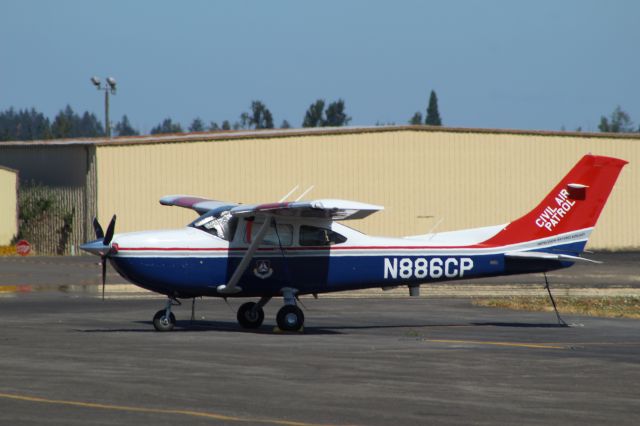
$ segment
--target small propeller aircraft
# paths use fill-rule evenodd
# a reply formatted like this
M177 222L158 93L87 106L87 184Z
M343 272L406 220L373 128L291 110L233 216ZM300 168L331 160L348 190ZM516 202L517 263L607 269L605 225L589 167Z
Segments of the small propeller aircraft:
M183 229L115 234L115 215L104 233L99 223L93 220L97 239L82 245L82 249L102 257L103 297L107 259L125 279L143 288L169 296L166 306L154 315L153 324L157 331L170 331L177 322L171 308L180 300L206 296L259 298L257 302L246 302L237 310L237 321L244 328L259 328L264 320L263 307L274 297L283 297L284 304L277 314L276 323L281 330L297 331L303 327L304 314L297 304L297 296L368 288L408 286L411 296L419 295L419 285L433 282L557 270L587 259L580 256L626 160L589 154L584 156L532 211L511 223L494 226L398 238L368 236L339 222L363 218L384 208L380 206L336 199L323 199L250 205L231 203L184 195L164 196L160 204L192 209L200 216Z

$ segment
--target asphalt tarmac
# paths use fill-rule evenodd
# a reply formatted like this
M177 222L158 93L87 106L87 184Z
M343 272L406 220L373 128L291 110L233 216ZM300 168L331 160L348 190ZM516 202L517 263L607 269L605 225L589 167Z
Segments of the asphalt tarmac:
M636 320L591 318L565 315L570 327L558 327L553 313L525 313L472 306L469 299L394 298L322 299L304 298L306 321L304 332L288 334L274 332L275 314L282 302L274 300L266 308L265 324L256 331L243 331L234 320L239 301L198 300L195 323L190 321L190 303L174 310L179 321L173 333L153 332L151 318L164 302L148 296L102 300L88 293L46 291L27 293L4 293L0 298L0 425L105 425L140 424L169 425L242 424L275 425L363 425L470 424L578 425L591 424L640 425L640 323Z

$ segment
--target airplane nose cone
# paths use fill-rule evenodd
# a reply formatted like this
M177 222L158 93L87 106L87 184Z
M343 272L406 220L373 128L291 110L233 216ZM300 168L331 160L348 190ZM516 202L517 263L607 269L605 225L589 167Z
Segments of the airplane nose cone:
M95 255L99 256L103 256L111 251L110 245L105 245L102 239L98 239L80 245L80 249Z

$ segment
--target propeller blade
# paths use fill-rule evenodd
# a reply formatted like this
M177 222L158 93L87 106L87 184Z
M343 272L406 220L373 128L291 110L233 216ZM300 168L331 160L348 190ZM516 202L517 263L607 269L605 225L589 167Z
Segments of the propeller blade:
M103 239L104 237L104 232L101 226L96 217L94 217L93 222L93 226L95 233L97 239Z
M104 301L105 295L106 276L107 268L107 256L105 255L106 256L101 256L102 270L102 298Z
M104 245L108 245L110 244L113 237L115 228L116 220L116 215L114 215L111 220L109 224L103 241Z

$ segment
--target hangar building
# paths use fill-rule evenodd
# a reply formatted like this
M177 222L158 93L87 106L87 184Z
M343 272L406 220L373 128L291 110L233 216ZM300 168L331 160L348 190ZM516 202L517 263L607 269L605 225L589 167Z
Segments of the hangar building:
M385 210L352 225L369 234L399 236L507 223L533 208L584 154L589 153L619 157L631 162L623 171L589 244L589 248L613 250L640 248L640 234L637 230L640 202L637 193L640 186L640 134L569 133L451 128L420 126L391 126L384 127L289 129L159 135L102 139L9 142L0 144L0 165L19 170L22 184L38 182L45 186L62 189L72 208L73 229L65 252L76 252L78 244L94 237L90 222L96 214L104 226L115 212L118 216L116 232L184 226L196 216L186 209L160 206L158 199L166 194L188 194L228 201L248 203L277 201L297 184L301 190L313 185L313 189L306 198L339 198L383 205Z
M2 207L0 210L0 246L9 245L14 237L17 233L18 220L17 201L18 179L18 171L9 168L0 166L0 200L2 200Z

